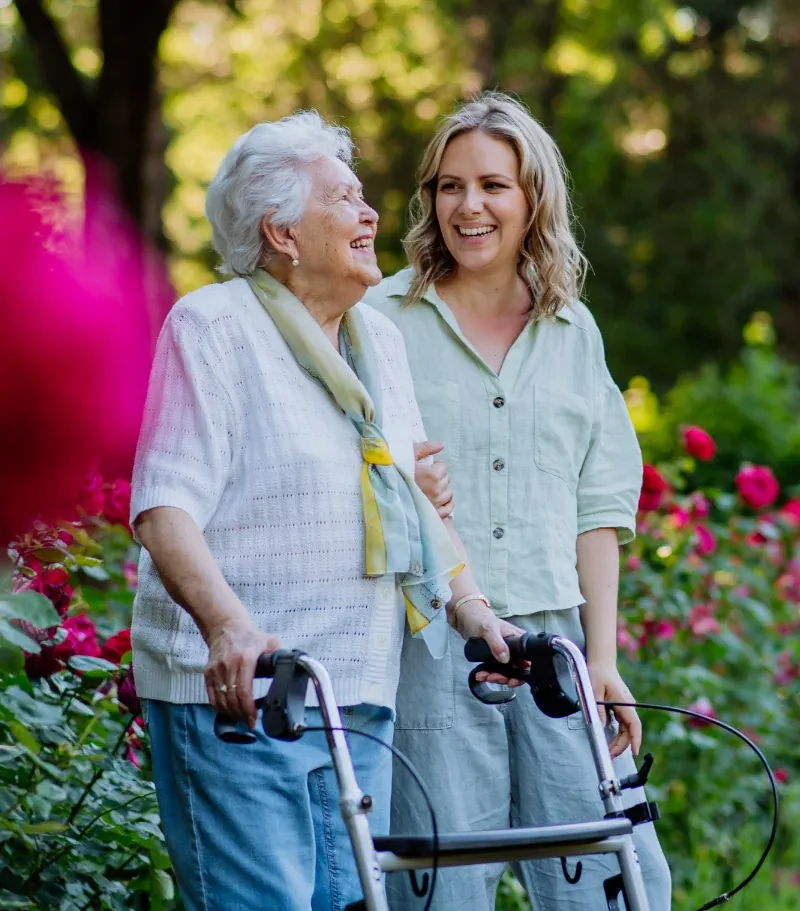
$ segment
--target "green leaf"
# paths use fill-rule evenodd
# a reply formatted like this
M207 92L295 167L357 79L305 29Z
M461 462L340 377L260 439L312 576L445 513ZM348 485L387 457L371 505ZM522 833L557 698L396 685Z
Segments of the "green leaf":
M65 831L67 827L65 823L54 821L47 821L38 823L28 824L21 826L21 830L27 834L55 834Z
M63 709L58 705L54 705L41 698L34 698L18 687L10 687L4 695L3 701L5 708L12 712L17 719L27 726L38 727L46 727L58 724L63 721Z
M0 641L0 673L9 674L17 674L24 668L24 658L23 651L19 647L5 641Z
M174 883L170 874L163 870L154 870L152 874L154 895L162 900L169 901L173 900L175 895Z
M25 621L39 628L46 628L59 625L61 621L58 614L49 600L40 593L31 591L16 593L3 593L0 597L0 617L6 617Z
M78 672L91 679L106 678L111 677L118 672L118 667L113 663L98 657L76 655L70 658L67 662L69 668Z
M41 746L36 737L28 730L26 726L19 721L13 721L9 723L9 728L15 739L19 743L32 753L37 754L41 751Z
M41 649L40 645L19 628L13 625L4 618L0 618L0 642L7 646L10 645L15 645L28 652L35 653L39 653Z

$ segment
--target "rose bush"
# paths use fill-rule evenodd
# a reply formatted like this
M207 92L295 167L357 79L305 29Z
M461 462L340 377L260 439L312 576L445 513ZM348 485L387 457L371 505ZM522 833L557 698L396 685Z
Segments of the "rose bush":
M96 473L82 487L70 519L54 527L40 524L14 542L10 551L12 572L0 601L0 907L73 911L80 909L169 909L178 907L159 821L139 704L130 667L130 612L135 584L136 549L127 526L130 489L126 481L107 482Z

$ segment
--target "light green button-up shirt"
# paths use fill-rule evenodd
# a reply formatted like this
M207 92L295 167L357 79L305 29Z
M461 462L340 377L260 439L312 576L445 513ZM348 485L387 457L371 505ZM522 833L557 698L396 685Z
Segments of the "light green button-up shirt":
M606 367L601 335L588 309L580 303L562 309L556 317L529 324L510 348L498 376L486 363L462 333L451 310L431 286L421 300L404 307L401 301L410 284L411 270L406 268L368 292L365 300L390 318L403 333L419 405L428 439L443 441L456 503L454 522L466 546L477 581L501 617L574 607L583 602L576 567L577 535L601 527L616 528L621 544L634 538L636 510L642 477L641 453L623 398Z

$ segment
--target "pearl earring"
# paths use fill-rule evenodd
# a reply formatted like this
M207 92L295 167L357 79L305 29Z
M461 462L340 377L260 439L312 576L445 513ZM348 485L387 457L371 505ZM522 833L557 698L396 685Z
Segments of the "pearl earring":
M292 265L295 267L299 266L299 259L295 258L293 259L292 260Z

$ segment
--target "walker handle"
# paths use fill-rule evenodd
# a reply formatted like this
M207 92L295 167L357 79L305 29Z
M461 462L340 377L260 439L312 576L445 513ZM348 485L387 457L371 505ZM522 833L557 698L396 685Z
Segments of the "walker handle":
M214 727L215 735L224 742L236 744L249 744L255 742L257 735L243 722L220 713L216 713ZM262 653L257 660L255 669L254 678L270 678L274 675L277 655L290 653L285 650L278 650L268 653Z

